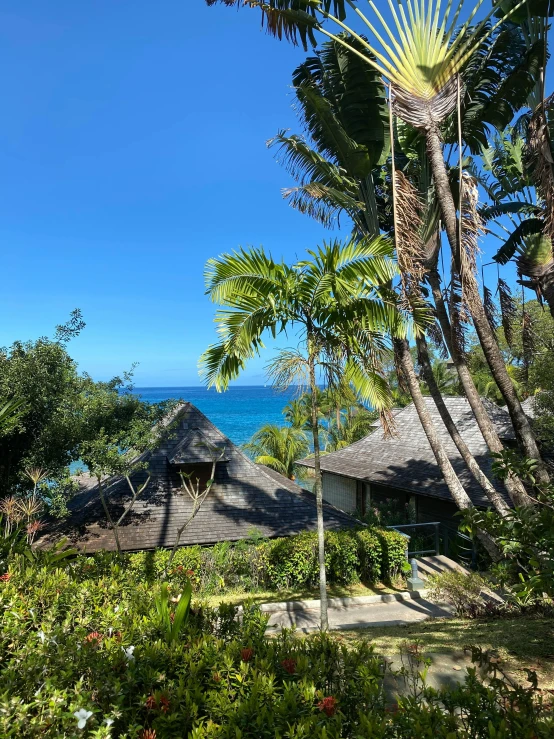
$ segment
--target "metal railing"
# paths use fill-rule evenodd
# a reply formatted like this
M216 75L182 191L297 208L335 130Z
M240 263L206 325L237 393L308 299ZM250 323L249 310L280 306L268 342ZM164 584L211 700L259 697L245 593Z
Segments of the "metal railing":
M444 555L458 560L467 566L475 570L477 563L477 551L472 538L459 531L451 528L440 522L430 522L395 525L387 527L398 531L412 542L413 537L405 533L405 530L430 528L434 529L429 536L434 536L434 547L427 549L411 549L408 542L408 558L416 556L445 554Z

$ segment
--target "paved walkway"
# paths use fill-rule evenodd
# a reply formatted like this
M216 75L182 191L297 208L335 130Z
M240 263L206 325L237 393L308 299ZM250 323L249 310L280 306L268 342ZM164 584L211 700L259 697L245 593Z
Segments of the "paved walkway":
M379 626L398 626L434 618L450 618L454 615L452 607L446 604L439 605L426 599L424 594L413 593L408 597L404 594L388 602L371 603L333 606L328 609L329 625L330 629L348 629L367 628ZM299 603L290 604L291 607L271 613L268 625L268 633L284 627L289 628L294 627L306 633L319 628L319 601L308 601L309 607L301 607Z

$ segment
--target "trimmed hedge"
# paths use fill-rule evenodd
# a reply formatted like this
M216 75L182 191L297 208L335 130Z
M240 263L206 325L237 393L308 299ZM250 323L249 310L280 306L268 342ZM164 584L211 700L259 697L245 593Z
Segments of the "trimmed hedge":
M224 542L211 547L183 547L178 550L172 564L172 576L190 577L196 592L208 595L222 593L234 588L246 591L296 589L313 586L318 583L319 573L317 550L317 533L305 532L295 536L258 542L246 541L235 543ZM395 531L366 527L325 533L327 582L347 585L359 582L367 584L391 580L400 574L406 561L406 539ZM170 552L164 549L123 555L122 565L142 581L153 583L159 581L165 570ZM79 557L73 566L86 577L103 575L108 573L116 555L103 552L90 557Z

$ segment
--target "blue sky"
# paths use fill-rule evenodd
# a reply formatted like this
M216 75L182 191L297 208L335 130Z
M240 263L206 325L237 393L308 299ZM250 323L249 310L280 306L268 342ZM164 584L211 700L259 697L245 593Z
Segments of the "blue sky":
M293 69L306 56L302 50L269 38L260 30L258 13L205 6L203 0L79 0L4 0L0 13L0 55L3 114L0 123L0 235L2 254L2 288L0 292L0 346L50 333L75 308L81 308L88 327L70 346L72 355L95 379L105 379L139 362L135 376L137 386L198 385L197 358L213 339L213 306L204 294L203 267L208 258L242 245L264 245L277 258L292 259L331 234L281 200L280 189L290 184L290 178L264 144L279 128L298 128L289 87ZM253 362L241 380L245 384L261 384L265 359Z

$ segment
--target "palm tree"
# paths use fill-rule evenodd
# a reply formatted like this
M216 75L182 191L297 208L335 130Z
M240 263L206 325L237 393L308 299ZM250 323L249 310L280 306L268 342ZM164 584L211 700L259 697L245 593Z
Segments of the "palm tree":
M507 237L491 232L504 242L493 259L503 266L515 258L520 284L533 290L540 302L545 299L554 318L554 260L552 244L554 225L548 214L554 194L543 193L547 185L536 189L541 195L538 203L533 191L533 185L537 178L531 174L537 169L553 169L550 161L542 167L538 165L539 157L537 153L530 154L530 146L516 128L511 128L495 138L483 152L484 169L489 174L481 175L480 180L493 204L481 209L481 215L489 227L495 221L502 230L507 230L501 219L506 216L511 219L514 227ZM533 118L528 126L527 141L538 137L531 126L538 127ZM542 145L550 147L549 138L545 138ZM544 175L539 181L539 185L548 178Z
M364 408L356 408L354 413L346 417L343 423L338 428L335 424L331 424L329 430L329 440L327 446L326 451L330 452L335 451L350 445L363 438L375 430L375 422L378 417L377 413L368 410Z
M446 361L437 361L431 362L429 359L429 362L433 376L433 384L441 395L457 395L457 381L451 370L450 370ZM423 372L423 381L427 384L425 391L431 394L429 386L426 380L426 376ZM421 351L418 358L421 360Z
M351 217L356 231L362 233L366 227L369 234L378 224L372 216L365 217L360 214L362 184L365 202L383 201L377 193L381 176L378 169L360 176L351 166L354 152L368 148L368 140L362 146L357 139L361 125L356 113L360 108L368 113L364 86L368 82L357 70L368 66L334 39L299 66L294 74L300 113L309 139L305 140L295 135L279 136L280 154L285 154L284 162L302 187L285 190L285 196L298 191L302 192L302 199L294 198L291 204L330 227L338 213L345 212ZM481 430L492 452L501 452L502 444L476 390L462 353L457 353L455 365ZM372 136L375 141L384 141L382 110L386 90L376 74L372 81ZM480 102L480 109L485 109L484 120L492 117L492 112L487 116L482 88L487 87L489 108L502 108L491 93L490 75L484 75L489 82L482 81L483 73L478 69L470 79L473 97L472 115ZM486 57L494 64L504 68L513 63L507 51L512 38L493 37ZM418 175L421 192L426 195L430 185L426 172L424 150L404 148L410 162L416 159L421 163ZM389 377L395 405L403 406L410 402L411 397L407 388L399 386L393 377ZM526 499L523 487L510 477L506 482L510 494L519 502ZM325 197L319 197L321 183L326 181L331 170L334 178L333 188L325 191ZM378 223L386 230L392 231L392 218L380 216L385 209L381 207ZM477 142L483 133L474 120L470 127ZM409 238L415 224L408 221L404 230ZM351 209L345 196L356 198L356 208ZM431 270L436 277L436 285L440 296L439 275ZM350 143L348 148L335 144L346 140ZM446 429L456 428L450 417ZM390 152L380 149L381 159ZM368 193L372 187L376 193L369 198ZM431 245L435 261L439 255ZM451 416L443 402L443 413ZM420 393L420 388L416 385L412 391ZM473 459L471 463L475 469L477 462ZM333 446L332 436L327 443ZM422 425L427 419L421 418Z
M244 445L245 450L253 457L255 462L271 468L292 480L295 479L295 461L308 455L310 450L306 433L298 427L290 426L281 427L271 424L266 424L254 434L250 442Z
M210 386L225 390L231 380L237 377L251 358L260 353L267 333L275 337L288 330L295 330L302 340L301 352L289 352L290 377L296 373L300 358L304 358L304 368L311 394L311 420L315 470L314 491L316 495L321 609L321 627L324 631L328 626L319 432L317 397L317 370L339 363L346 377L363 399L384 413L391 405L390 393L379 363L386 346L385 336L391 332L397 336L405 333L406 323L395 304L384 299L381 286L391 281L396 272L390 242L382 238L366 239L356 242L325 244L303 261L291 266L276 262L262 249L242 250L209 260L206 271L207 292L219 307L215 318L219 340L205 351L200 360L200 374ZM280 356L277 370L281 377L287 376L287 356Z
M315 31L319 31L350 50L390 81L391 98L397 115L424 136L442 221L452 253L454 266L460 278L464 297L492 373L504 399L521 446L528 457L537 459L540 464L539 477L547 479L535 437L509 377L477 287L471 254L471 239L464 241L458 222L456 205L452 194L447 167L443 155L440 127L456 108L461 99L461 73L475 54L506 20L520 9L527 1L522 0L514 5L495 23L488 23L498 9L495 5L484 19L475 25L471 25L482 4L479 0L460 28L456 27L464 3L459 3L452 15L453 3L449 2L441 14L441 0L431 1L426 5L415 0L406 0L407 14L402 4L399 15L391 0L389 4L396 30L389 28L373 0L368 4L383 28L383 36L353 0L322 0L316 3L305 3L298 0L268 0L263 3L250 3L251 7L259 8L268 33L307 45L308 39L315 44ZM347 5L368 29L379 45L372 45L344 23ZM370 54L364 54L346 39L331 33L324 24L327 20L333 23L363 46ZM240 0L207 0L209 6L221 2L228 6L238 4ZM511 112L520 101L516 95L513 100L505 99L506 109ZM464 195L464 188L460 186L460 201Z
M283 414L286 421L291 427L298 429L310 429L310 409L311 403L309 395L304 394L302 397L293 399L284 407Z

